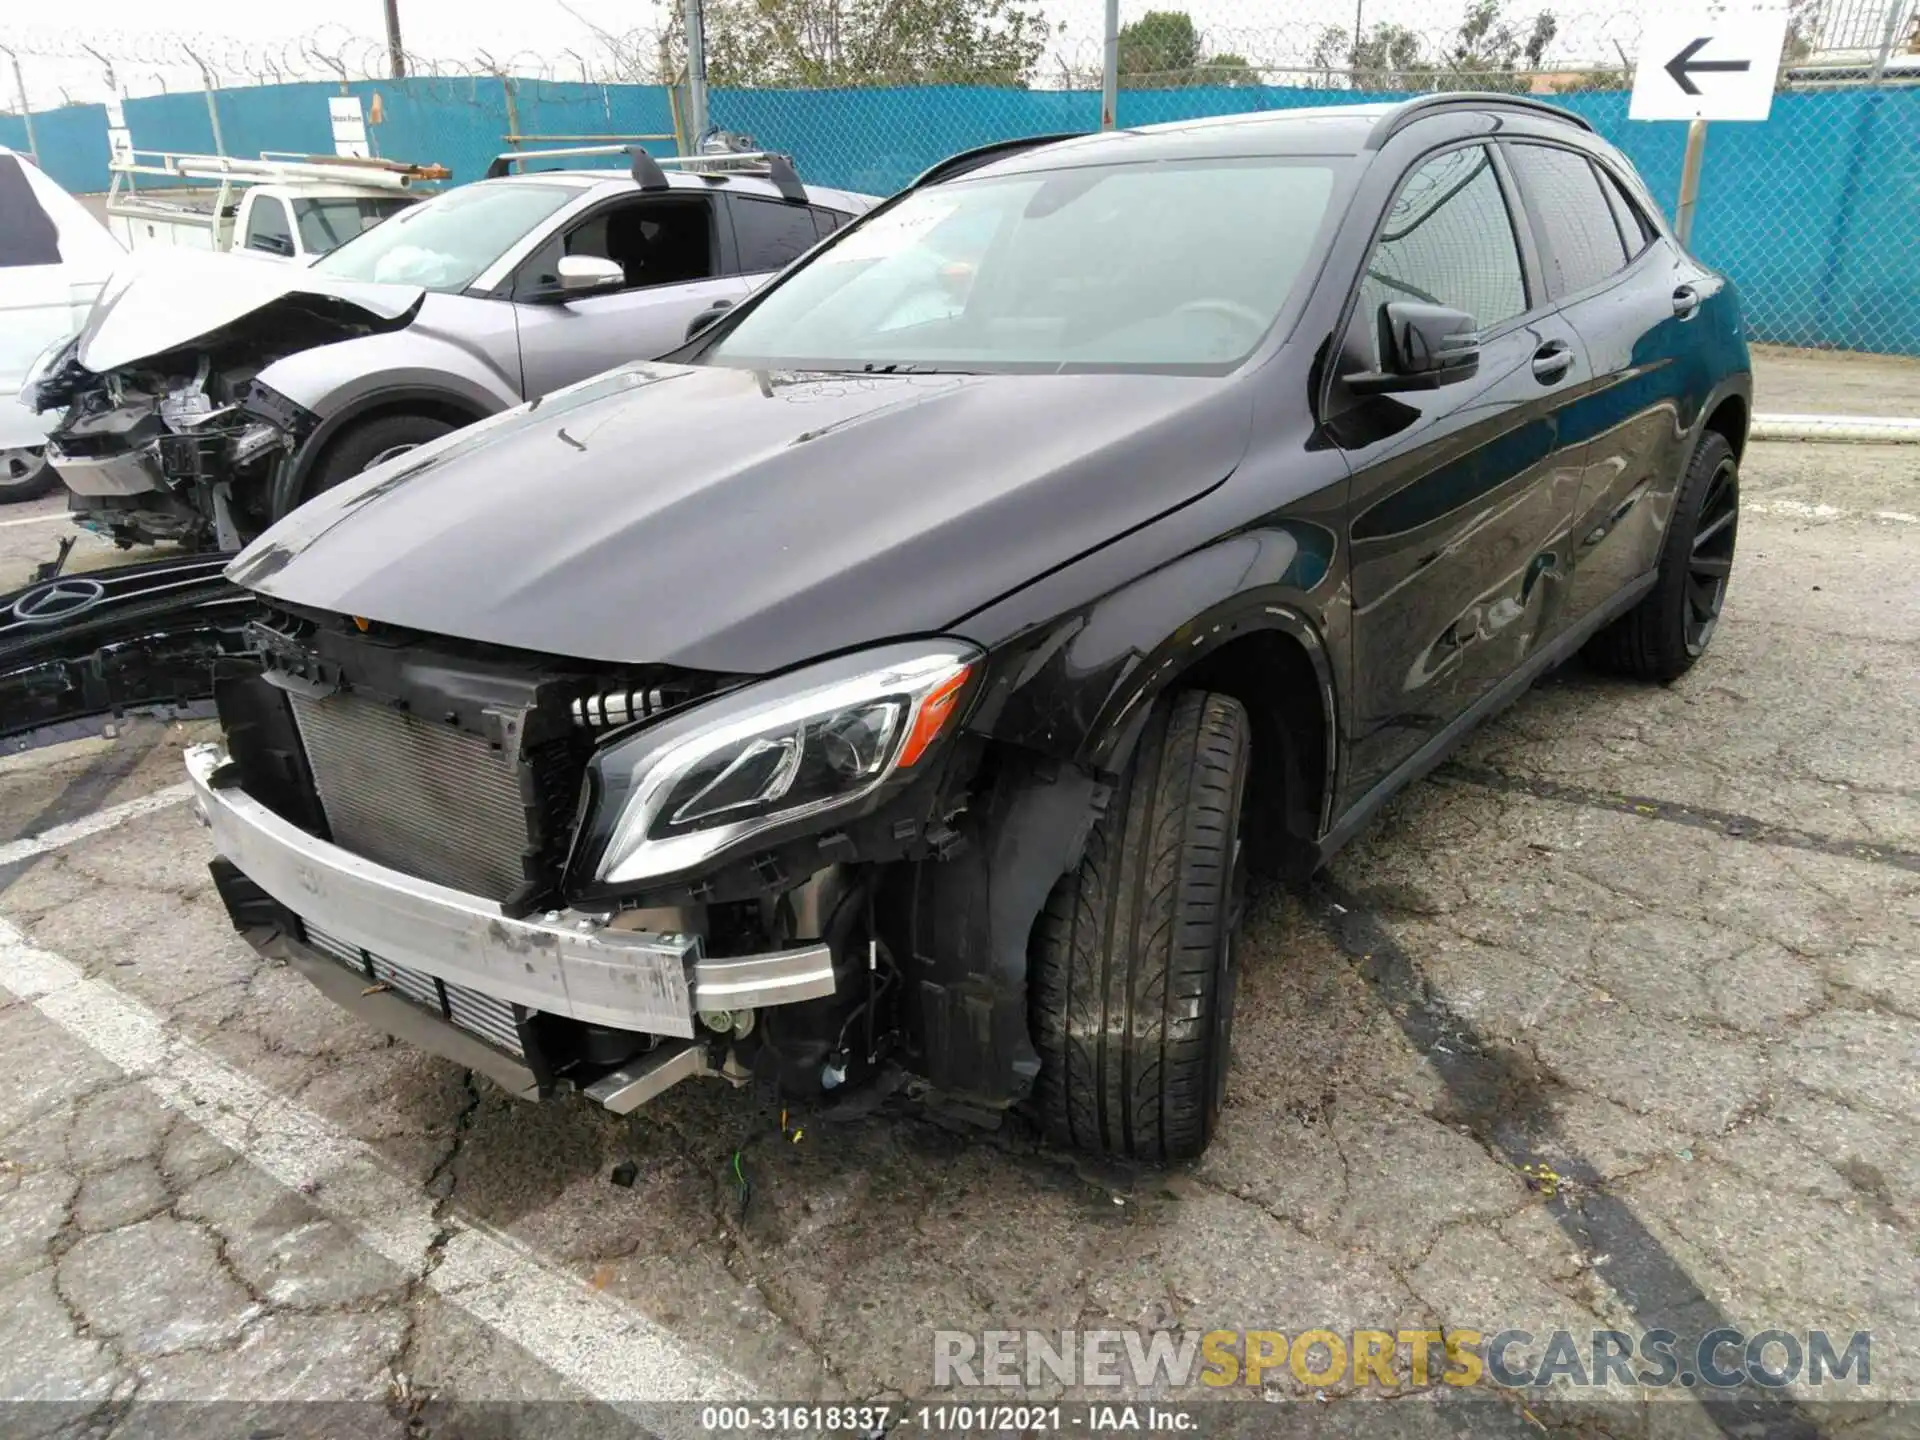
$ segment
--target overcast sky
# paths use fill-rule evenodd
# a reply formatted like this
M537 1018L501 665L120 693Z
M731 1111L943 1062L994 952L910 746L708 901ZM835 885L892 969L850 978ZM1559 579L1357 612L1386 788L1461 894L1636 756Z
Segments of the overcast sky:
M107 98L103 66L78 50L88 43L116 62L117 82L132 95L199 87L195 70L158 37L168 32L215 40L215 68L219 45L280 45L317 30L329 36L326 48L337 51L345 35L379 39L384 24L381 0L339 0L304 12L328 17L321 23L294 22L295 7L240 0L178 0L164 8L148 0L72 0L55 12L67 22L58 27L24 23L29 0L0 0L0 44L15 43L34 108ZM578 75L578 63L565 52L592 55L593 30L556 0L400 0L404 39L410 52L468 61L481 49L498 59L549 60L560 77ZM1353 23L1354 0L1122 0L1123 21L1152 8L1185 8L1218 50L1233 50L1267 64L1301 55L1320 25ZM1553 53L1610 52L1599 36L1617 33L1623 8L1616 0L1509 0L1517 26L1542 6L1558 11L1565 40ZM1054 44L1079 63L1098 55L1103 0L1039 0L1048 18L1065 28ZM1429 34L1449 30L1466 0L1364 0L1366 24L1393 19ZM654 27L659 12L651 0L567 0L585 21L617 34ZM0 72L0 92L13 104L11 77ZM250 77L221 75L222 83L249 83Z

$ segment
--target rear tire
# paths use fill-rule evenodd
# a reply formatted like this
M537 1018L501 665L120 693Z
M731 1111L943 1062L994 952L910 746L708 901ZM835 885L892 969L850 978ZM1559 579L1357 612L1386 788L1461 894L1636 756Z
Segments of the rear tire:
M43 447L0 449L0 504L17 503L39 498L53 491L58 483L58 473L47 459Z
M358 475L375 464L434 440L458 428L444 419L421 414L393 414L376 418L351 428L331 442L312 473L296 505Z
M1738 521L1738 465L1731 446L1724 436L1709 430L1698 442L1676 496L1674 513L1664 540L1655 587L1632 609L1589 641L1583 653L1597 667L1634 678L1668 682L1687 672L1705 650L1715 630L1731 575Z
M1156 707L1128 770L1091 835L1080 867L1057 884L1035 928L1030 955L1031 1019L1042 1066L1037 1093L1041 1124L1060 1143L1127 1159L1160 1163L1198 1156L1211 1140L1221 1106L1229 1057L1234 981L1232 943L1245 885L1238 829L1251 759L1251 729L1245 709L1230 696L1185 692Z

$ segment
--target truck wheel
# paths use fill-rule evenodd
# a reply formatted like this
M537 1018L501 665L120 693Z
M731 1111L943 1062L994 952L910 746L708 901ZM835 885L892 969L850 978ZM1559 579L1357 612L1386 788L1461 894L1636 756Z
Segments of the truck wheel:
M1234 989L1233 939L1245 893L1239 829L1251 753L1249 720L1238 700L1195 690L1156 706L1128 770L1092 833L1080 868L1057 884L1035 928L1030 955L1031 1024L1042 1064L1037 1093L1041 1122L1052 1137L1064 1144L1155 1164L1199 1155L1211 1139L1224 1096Z
M0 504L19 502L38 498L52 491L58 483L58 473L46 459L44 448L38 447L0 448Z
M1737 460L1726 438L1709 430L1696 446L1678 491L1662 550L1656 584L1641 602L1589 641L1584 654L1598 667L1635 678L1666 682L1683 675L1704 651L1716 627L1731 574L1738 523L1739 493Z
M420 414L394 414L379 417L351 428L332 441L314 469L299 500L304 501L355 476L374 465L445 435L457 427L445 420Z

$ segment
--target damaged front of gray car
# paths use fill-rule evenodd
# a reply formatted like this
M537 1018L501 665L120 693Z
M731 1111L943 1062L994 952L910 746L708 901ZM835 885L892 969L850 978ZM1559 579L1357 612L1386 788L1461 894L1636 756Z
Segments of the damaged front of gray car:
M173 540L191 549L236 549L273 519L273 481L278 468L318 423L318 416L271 384L273 364L303 351L406 328L418 314L425 292L420 287L342 283L306 271L221 257L181 256L124 273L100 298L80 334L38 363L20 395L28 410L60 413L49 434L50 458L70 491L75 521L123 546Z

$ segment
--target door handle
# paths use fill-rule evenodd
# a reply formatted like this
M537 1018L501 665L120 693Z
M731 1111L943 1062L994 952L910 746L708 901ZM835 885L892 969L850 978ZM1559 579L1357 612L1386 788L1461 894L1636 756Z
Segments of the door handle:
M1545 384L1553 384L1563 378L1571 367L1573 360L1572 349L1563 341L1549 341L1536 350L1532 360L1532 371L1536 379Z
M1674 315L1681 320L1690 319L1697 311L1700 304L1700 298L1697 291L1690 285L1681 285L1675 289L1672 295L1672 306Z

